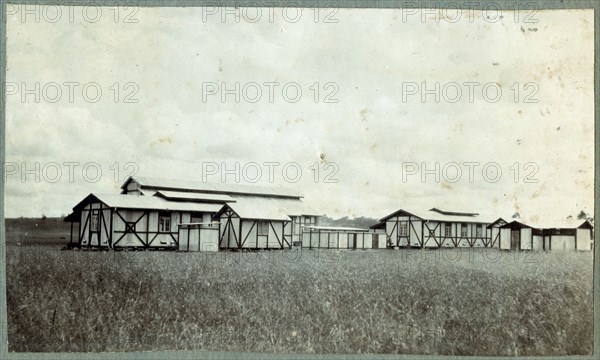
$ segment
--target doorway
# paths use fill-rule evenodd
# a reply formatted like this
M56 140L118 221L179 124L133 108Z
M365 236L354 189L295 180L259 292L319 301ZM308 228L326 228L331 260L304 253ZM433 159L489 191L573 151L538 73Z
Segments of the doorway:
M520 230L516 229L518 230L511 230L511 250L519 250L520 246Z

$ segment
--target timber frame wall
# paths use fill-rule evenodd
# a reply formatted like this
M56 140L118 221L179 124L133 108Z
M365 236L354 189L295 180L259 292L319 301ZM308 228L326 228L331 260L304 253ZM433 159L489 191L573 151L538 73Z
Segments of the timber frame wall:
M430 248L453 247L494 247L499 239L499 234L493 237L493 230L487 228L488 223L474 222L467 222L463 221L457 222L430 220L424 220L418 217L405 212L400 212L394 216L385 220L386 227L385 228L388 248ZM407 229L406 234L401 234L400 229L401 223L406 223ZM451 225L451 236L446 236L445 231L446 224ZM461 229L462 224L467 225L467 236L462 236ZM477 237L476 230L477 225L481 227L482 231L481 235Z
M361 231L326 229L313 229L309 228L308 230L304 229L301 236L302 240L302 248L311 249L345 249L356 250L377 249L381 248L379 235L383 236L383 232L371 231Z
M81 215L76 247L84 249L96 248L113 249L159 249L174 250L178 249L178 224L189 221L193 212L212 219L212 214L207 213L183 211L168 211L141 209L124 209L109 207L101 201L87 203L81 210ZM169 213L170 219L169 231L160 231L159 224L160 215ZM96 230L92 229L92 219L97 216L98 225Z
M292 247L292 221L274 220L254 219L240 218L231 207L227 207L220 215L221 224L219 238L219 248L222 249L288 249ZM261 223L267 223L267 234L260 234L259 227Z

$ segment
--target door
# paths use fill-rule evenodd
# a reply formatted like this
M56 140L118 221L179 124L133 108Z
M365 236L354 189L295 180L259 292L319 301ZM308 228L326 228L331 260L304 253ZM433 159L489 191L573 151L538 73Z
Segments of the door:
M350 234L351 242L351 247L352 249L356 249L357 247L357 234Z
M512 230L511 233L511 249L515 250L519 250L520 238L520 230Z
M379 236L377 234L373 234L372 241L372 248L379 248Z
M201 251L200 246L200 225L191 225L189 226L188 235L188 251L195 252Z

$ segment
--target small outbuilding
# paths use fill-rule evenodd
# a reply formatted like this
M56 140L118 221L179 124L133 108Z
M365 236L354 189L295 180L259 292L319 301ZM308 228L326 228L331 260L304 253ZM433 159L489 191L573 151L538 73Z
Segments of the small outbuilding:
M373 230L359 228L328 226L309 226L303 226L302 241L302 247L310 249L316 248L335 249L349 249L353 250L362 249L374 249L387 248L387 244L383 233Z
M554 222L548 226L538 225L530 225L516 220L508 223L500 227L500 249L507 250L534 250L557 251L573 250L588 251L592 250L593 244L593 225L588 220L580 221L569 218L567 220Z
M499 246L501 250L538 250L542 248L542 240L539 235L539 230L532 227L521 222L515 220L500 226L500 237Z
M219 236L219 240L220 248L227 249L283 249L292 247L292 220L285 212L284 208L277 205L278 200L272 201L262 199L259 206L254 202L250 203L249 200L228 204L223 207L216 215L222 225Z

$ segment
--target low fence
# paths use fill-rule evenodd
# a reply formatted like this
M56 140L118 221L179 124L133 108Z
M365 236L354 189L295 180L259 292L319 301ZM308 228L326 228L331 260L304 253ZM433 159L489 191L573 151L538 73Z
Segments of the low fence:
M178 232L179 245L178 250L185 252L215 252L219 250L219 241L220 223L184 223L179 225L179 234Z
M383 249L387 248L386 235L382 233L365 231L332 229L319 229L305 228L302 233L302 248L306 248L310 249L315 248L338 249Z

